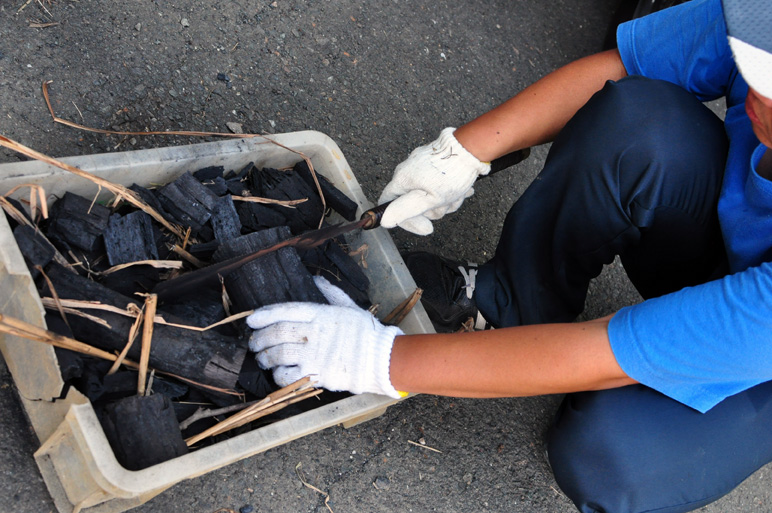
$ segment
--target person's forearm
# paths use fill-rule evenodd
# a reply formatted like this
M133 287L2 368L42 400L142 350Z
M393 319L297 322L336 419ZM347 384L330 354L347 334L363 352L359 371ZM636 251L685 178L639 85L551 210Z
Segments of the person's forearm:
M556 135L593 94L601 89L606 81L622 79L627 74L617 49L582 58L558 69L528 87L506 102L457 129L454 136L471 153L482 161L489 161L516 150L552 141Z
M390 378L394 387L401 391L461 397L503 397L526 396L611 388L636 383L620 369L611 350L607 334L608 318L581 323L537 325L455 334L408 335L396 337L391 355Z

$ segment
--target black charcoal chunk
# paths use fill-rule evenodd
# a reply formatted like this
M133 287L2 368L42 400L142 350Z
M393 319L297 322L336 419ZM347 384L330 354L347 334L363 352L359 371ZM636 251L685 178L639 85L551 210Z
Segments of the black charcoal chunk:
M279 388L273 381L271 377L264 370L260 368L254 357L248 356L245 360L238 378L238 383L247 391L259 398L263 398Z
M102 376L102 393L98 400L93 402L104 403L116 401L133 395L137 393L138 381L138 373L134 371L122 370L112 374Z
M241 222L242 226L252 231L259 231L264 229L283 225L286 221L285 217L279 212L263 204L252 202L239 202L236 208Z
M178 301L165 303L158 308L159 312L168 313L181 320L183 323L202 328L218 322L227 316L219 288L213 289L204 288L200 290L195 294Z
M328 241L323 247L325 254L340 271L349 282L361 291L366 292L369 287L369 280L357 262L352 257L348 255L338 243L334 241Z
M71 245L87 251L94 251L98 249L101 241L101 236L106 228L110 213L110 209L78 195L68 192L63 197L54 203L51 210L51 217L47 233L49 237L53 235Z
M35 223L34 222L27 210L17 199L10 197L6 197L5 199L31 223ZM18 223L12 218L8 215L8 220L11 227L15 227Z
M170 218L169 214L164 209L157 195L156 191L142 187L137 184L134 184L128 188L137 193L141 199L165 218Z
M177 399L187 394L189 390L188 386L178 381L174 381L162 378L157 375L155 375L151 385L153 394L161 394L171 399Z
M158 269L149 265L134 265L106 274L99 278L99 282L106 287L125 296L131 297L138 293L148 293L152 291L157 284L162 280Z
M297 234L310 229L317 229L324 213L321 201L316 191L308 185L302 177L294 170L280 170L269 168L265 168L251 174L255 195L281 201L304 199L307 200L290 208L279 205L269 205L270 208L284 216L293 234Z
M119 462L128 470L140 470L185 454L189 451L182 437L171 401L160 393L148 396L132 396L108 405L105 409L103 418L106 435Z
M226 181L226 185L228 192L235 196L250 196L251 194L248 184L245 183L243 179L239 178L235 178Z
M290 301L306 301L320 303L326 303L325 299L314 283L312 277L301 261L294 247L284 247L254 260L231 272L225 279L226 288L231 299L240 311L252 309L276 303ZM223 243L214 255L215 260L220 261L254 252L271 246L291 236L288 227L283 226L251 233Z
M201 182L204 182L218 178L223 178L224 168L223 166L207 166L209 167L202 168L192 173L195 178Z
M351 283L343 272L329 259L324 250L324 245L301 252L301 259L311 273L325 278L332 284L341 289L359 306L366 309L370 307L371 303L366 290L362 290Z
M184 173L175 180L159 189L158 194L159 200L164 208L176 222L186 227L190 227L194 234L198 233L211 216L211 212L217 197L189 173Z
M42 233L27 225L19 225L13 231L17 244L21 252L24 257L32 277L35 278L40 274L36 266L43 268L53 259L55 253L55 249L51 243L42 235Z
M231 195L227 195L219 198L215 201L212 213L211 222L214 233L214 239L221 241L239 237L241 234L241 223Z
M202 180L202 184L212 193L217 196L223 196L229 193L228 184L222 176L218 176L212 179L203 181Z
M189 247L188 252L192 255L199 259L205 260L209 260L220 244L218 240L213 240L208 242L198 243L194 244Z
M326 201L326 205L334 210L346 220L351 221L355 221L358 204L352 200L330 182L327 178L317 172L316 174L319 184ZM317 190L313 176L307 163L304 160L297 163L294 167L295 171L300 175L313 190Z
M123 216L116 214L110 216L107 228L104 234L104 239L108 260L111 266L145 260L159 260L151 216L142 211L136 211Z
M82 376L84 366L83 359L80 354L72 351L60 348L54 348L62 379L65 382L69 382ZM49 325L49 330L54 331L51 327Z

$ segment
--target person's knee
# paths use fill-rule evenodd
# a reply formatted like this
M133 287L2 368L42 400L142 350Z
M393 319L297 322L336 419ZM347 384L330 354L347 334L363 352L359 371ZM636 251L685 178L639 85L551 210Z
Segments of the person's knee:
M548 446L548 455L555 479L559 487L582 513L609 513L616 510L606 509L609 503L620 503L620 498L609 498L612 494L616 495L624 493L620 483L616 483L612 486L603 483L602 475L606 473L603 469L616 466L613 462L605 461L605 448L598 446L598 436L586 436L589 430L581 429L579 433L574 432L567 436L553 434L550 438Z
M612 390L610 394L586 393L569 395L562 405L548 436L548 455L555 479L561 489L582 513L629 513L646 510L639 508L646 484L646 470L639 467L633 441L628 438L626 430L606 415L619 394Z
M727 141L721 120L692 94L672 83L635 76L631 76L616 82L610 81L597 93L586 104L567 125L556 141L559 147L564 146L560 139L569 139L569 146L580 152L600 150L605 160L614 155L622 162L631 163L644 168L648 162L657 162L660 169L704 168L706 162L719 162L724 165Z

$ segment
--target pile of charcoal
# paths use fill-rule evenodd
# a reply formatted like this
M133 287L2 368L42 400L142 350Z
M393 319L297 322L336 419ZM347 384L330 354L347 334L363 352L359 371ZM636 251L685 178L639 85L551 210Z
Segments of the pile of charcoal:
M127 346L135 319L116 310L142 309L146 297L161 283L196 269L263 249L293 236L318 228L327 206L349 221L355 220L357 205L301 161L291 169L258 168L251 164L238 171L214 167L183 174L170 183L149 189L135 184L129 188L173 225L184 227L186 241L171 233L146 212L124 202L114 208L68 192L52 205L49 217L33 226L8 220L42 298L50 298L46 319L49 330L117 355ZM108 373L114 363L57 347L56 351L64 382L89 397L119 462L134 471L188 452L185 440L204 431L223 418L211 417L191 423L184 422L200 407L223 408L260 399L278 390L269 373L262 372L248 348L249 330L243 318L205 330L191 330L181 326L209 327L237 313L284 301L325 302L312 277L320 274L349 294L361 307L369 307L368 280L341 236L312 249L283 248L256 259L223 276L215 286L197 288L195 292L168 297L158 303L156 312L167 322L154 324L149 360L153 372L148 393L137 395L137 369L123 366L116 372ZM195 445L199 447L346 396L326 391L315 399L299 402L227 434L209 438ZM95 301L116 309L93 309L76 316L60 306L66 300ZM140 344L134 341L125 357L136 363L140 358ZM151 262L178 260L181 268L168 270ZM273 204L241 200L258 197L277 201ZM289 207L290 200L305 200Z

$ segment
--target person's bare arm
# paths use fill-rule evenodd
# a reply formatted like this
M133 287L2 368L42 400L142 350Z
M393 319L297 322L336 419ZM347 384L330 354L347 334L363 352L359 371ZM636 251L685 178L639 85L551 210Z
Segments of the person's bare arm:
M462 397L497 397L528 396L612 388L636 383L619 366L612 352L607 333L609 317L587 322L537 325L455 334L408 335L396 337L391 354L390 377L394 387L400 391Z
M456 129L455 137L468 151L482 161L489 161L513 151L551 141L576 112L609 80L619 80L627 75L618 51L614 49L589 56L563 66L526 88L509 100L468 123Z

